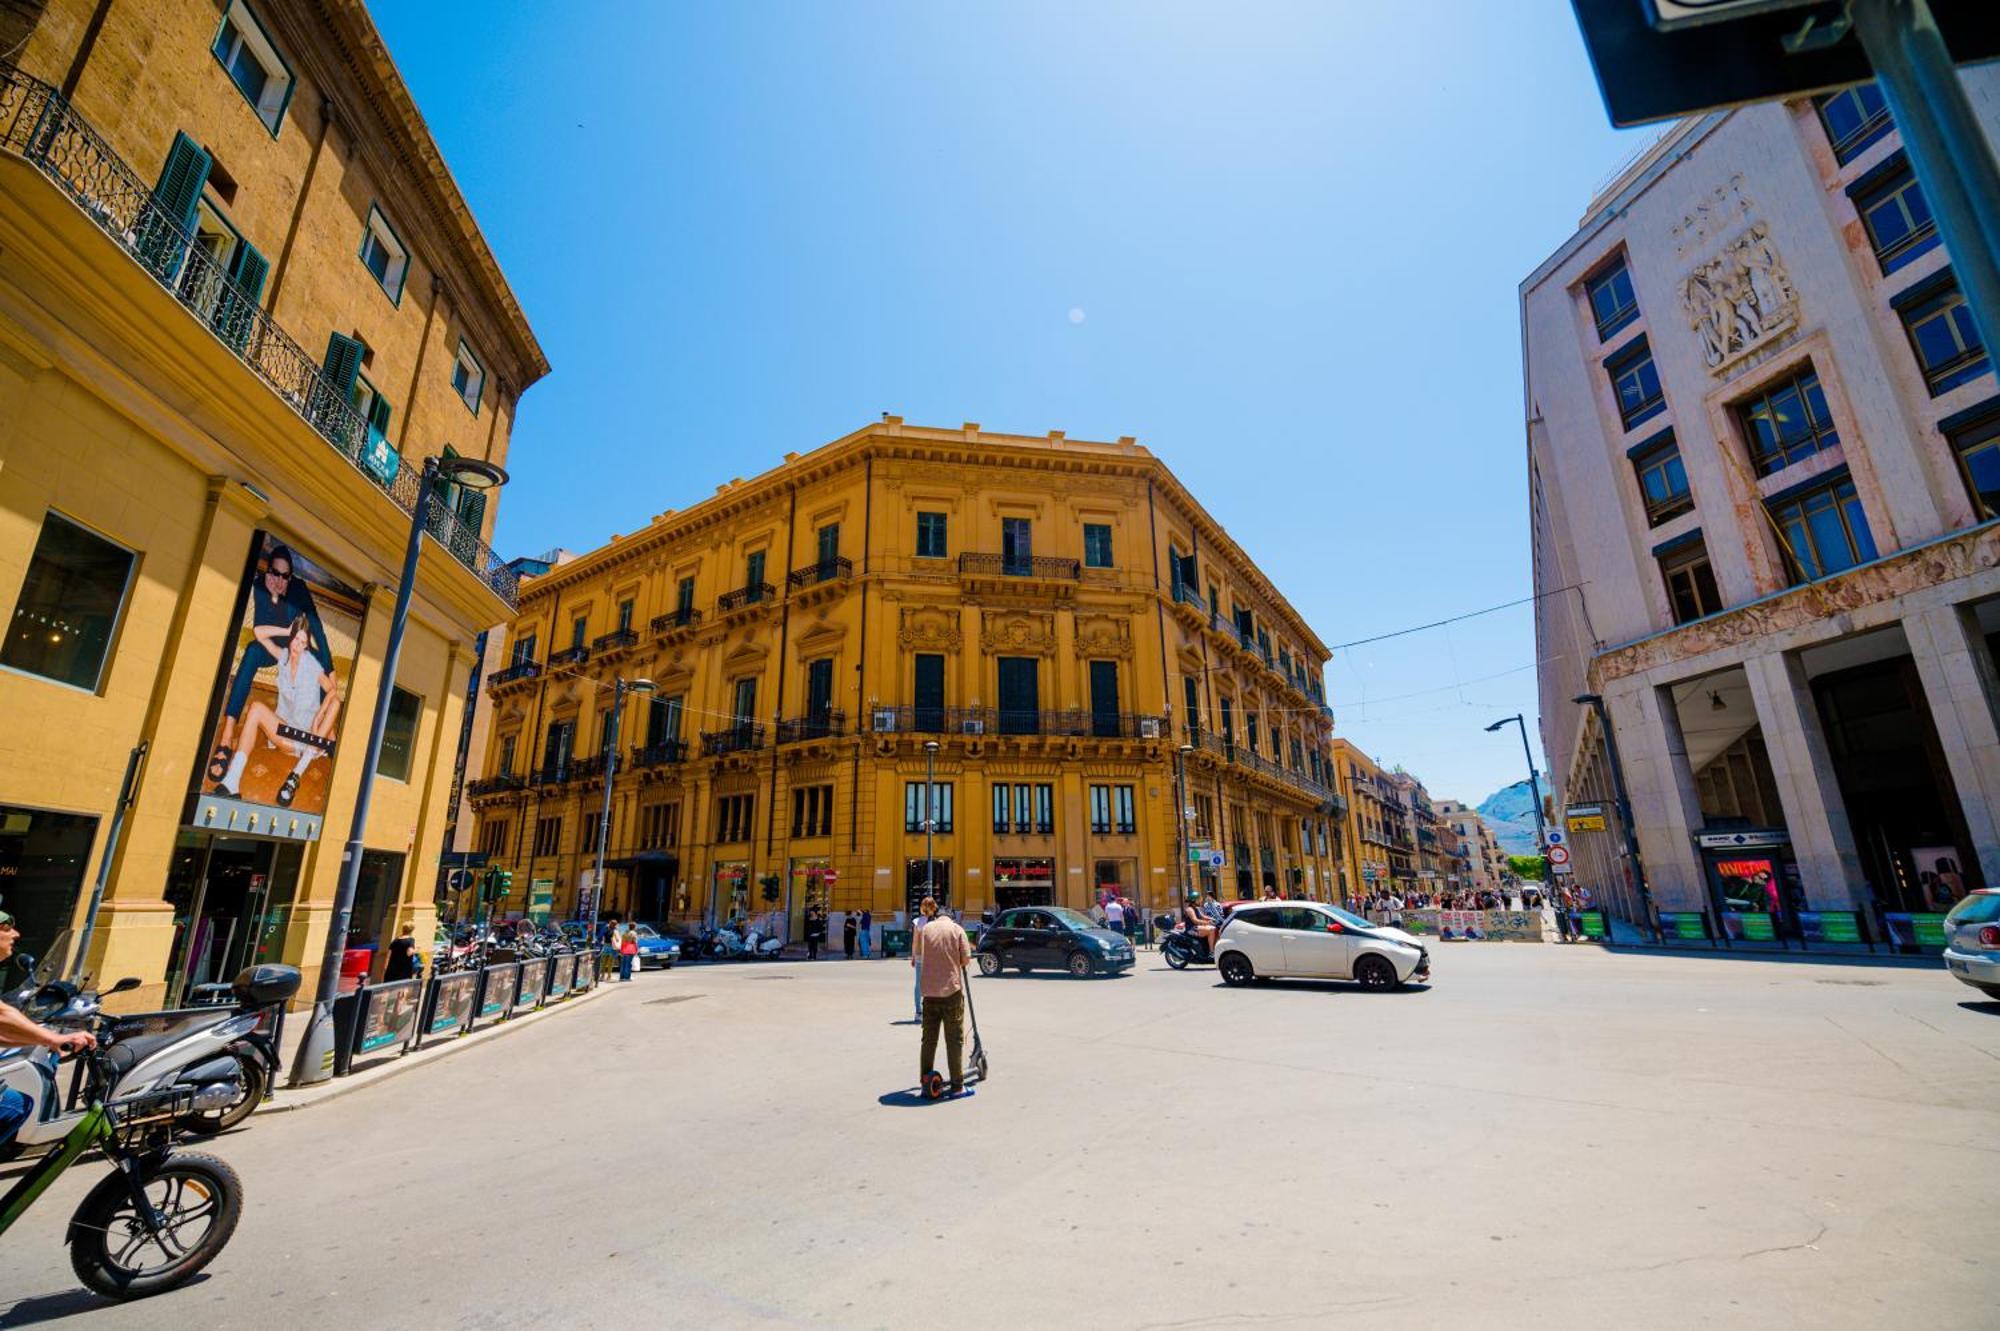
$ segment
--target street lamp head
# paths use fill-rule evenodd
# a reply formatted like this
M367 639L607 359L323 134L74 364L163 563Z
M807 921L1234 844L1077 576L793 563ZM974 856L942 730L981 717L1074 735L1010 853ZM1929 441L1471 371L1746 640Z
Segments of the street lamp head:
M625 682L625 688L629 692L650 694L655 691L655 684L651 679L642 677Z
M925 741L923 747L927 752L934 753L940 749L940 743L933 739Z
M479 491L494 489L508 483L508 473L499 466L480 458L459 456L448 456L434 461L439 478L456 484L465 489Z
M1503 728L1513 720L1513 718L1508 718L1488 725L1484 728L1488 732L1495 732Z
M1194 746L1190 743L1184 743L1179 746L1179 752L1184 755L1190 754L1194 752Z

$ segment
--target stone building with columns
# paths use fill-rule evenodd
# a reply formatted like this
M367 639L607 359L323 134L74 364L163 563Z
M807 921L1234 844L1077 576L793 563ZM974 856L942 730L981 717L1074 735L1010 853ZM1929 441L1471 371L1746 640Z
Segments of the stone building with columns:
M548 371L536 339L360 0L119 0L18 0L0 13L0 319L0 873L0 905L22 921L28 952L87 922L94 883L105 884L87 964L97 977L142 979L126 1004L159 1007L254 960L299 963L312 993L377 697L394 687L349 945L377 945L402 915L426 926L475 639L512 610L516 578L486 547L495 511L486 496L455 488L432 500L398 678L384 682L381 665L423 458L447 453L504 463L519 393Z
M1160 461L1129 438L1108 443L907 425L893 415L673 512L527 582L501 665L486 681L493 714L478 779L468 782L478 851L514 877L506 910L589 913L608 755L616 753L601 910L683 925L745 916L796 940L809 906L894 923L928 889L964 912L1035 903L1085 908L1110 891L1165 910L1185 886L1246 895L1266 884L1303 895L1338 898L1340 801L1331 772L1322 643L1269 579ZM612 740L617 680L650 686L625 696Z
M1578 696L1602 696L1627 782L1644 870L1660 911L1705 913L1707 928L1745 937L1821 936L1832 914L1855 917L1870 937L1910 941L1965 888L2000 882L2000 705L1995 667L2000 601L2000 390L1888 111L1872 84L1825 96L1708 114L1677 124L1592 200L1577 231L1520 287L1542 733L1559 805L1602 804L1610 819L1571 838L1577 879L1620 914L1640 915L1597 712ZM2000 126L2000 70L1987 65L1962 74L1990 137Z

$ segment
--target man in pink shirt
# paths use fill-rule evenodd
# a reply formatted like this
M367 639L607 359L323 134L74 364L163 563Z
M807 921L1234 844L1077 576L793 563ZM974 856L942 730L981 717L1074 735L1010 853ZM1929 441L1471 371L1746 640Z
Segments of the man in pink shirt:
M938 1034L943 1030L950 1073L948 1095L968 1094L963 1077L963 1031L965 971L971 960L971 949L963 926L939 914L935 899L926 895L919 908L924 921L912 940L912 964L917 968L922 1004L922 1028L920 1062L920 1085L927 1085L933 1075Z

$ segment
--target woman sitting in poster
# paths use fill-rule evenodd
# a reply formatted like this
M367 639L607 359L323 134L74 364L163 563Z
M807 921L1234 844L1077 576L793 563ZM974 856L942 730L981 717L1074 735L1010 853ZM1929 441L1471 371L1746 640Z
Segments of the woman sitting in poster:
M290 807L303 775L317 757L331 754L334 729L340 706L337 680L331 671L323 669L311 650L312 628L306 616L296 616L283 634L277 668L277 710L256 699L245 710L241 744L219 786L232 797L240 797L240 783L250 755L265 744L297 756L297 762L277 793L277 803ZM257 631L261 638L266 631L261 625Z

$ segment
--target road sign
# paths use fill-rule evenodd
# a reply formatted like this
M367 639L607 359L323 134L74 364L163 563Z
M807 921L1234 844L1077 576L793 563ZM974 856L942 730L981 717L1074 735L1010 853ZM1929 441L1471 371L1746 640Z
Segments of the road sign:
M1183 817L1185 821L1194 821L1197 816L1197 810L1195 806L1189 805L1184 807L1183 812Z
M1606 831L1606 821L1604 811L1601 805L1591 804L1568 805L1566 812L1566 825L1570 833L1586 831Z
M1843 3L1826 2L1803 7L1788 0L1778 9L1765 0L1649 0L1572 0L1579 26L1613 125L1628 127L1718 108L1823 91L1868 80L1874 74L1859 42L1850 34L1838 40L1798 43L1803 49L1788 53L1787 44L1810 19L1817 33L1831 37L1842 20ZM1929 7L1953 59L1963 65L2000 58L2000 7L1989 0L1929 0ZM1709 11L1700 21L1680 11Z
M1548 860L1552 866L1567 866L1570 861L1570 853L1568 847L1563 845L1551 845L1548 850Z
M1219 870L1226 866L1226 858L1225 853L1219 850L1211 850L1208 857L1208 864L1210 868Z
M1545 841L1548 847L1554 847L1563 845L1566 839L1565 834L1559 829L1549 829L1545 835Z
M1550 871L1557 876L1569 876L1572 872L1572 867L1566 859L1560 862L1550 860Z

